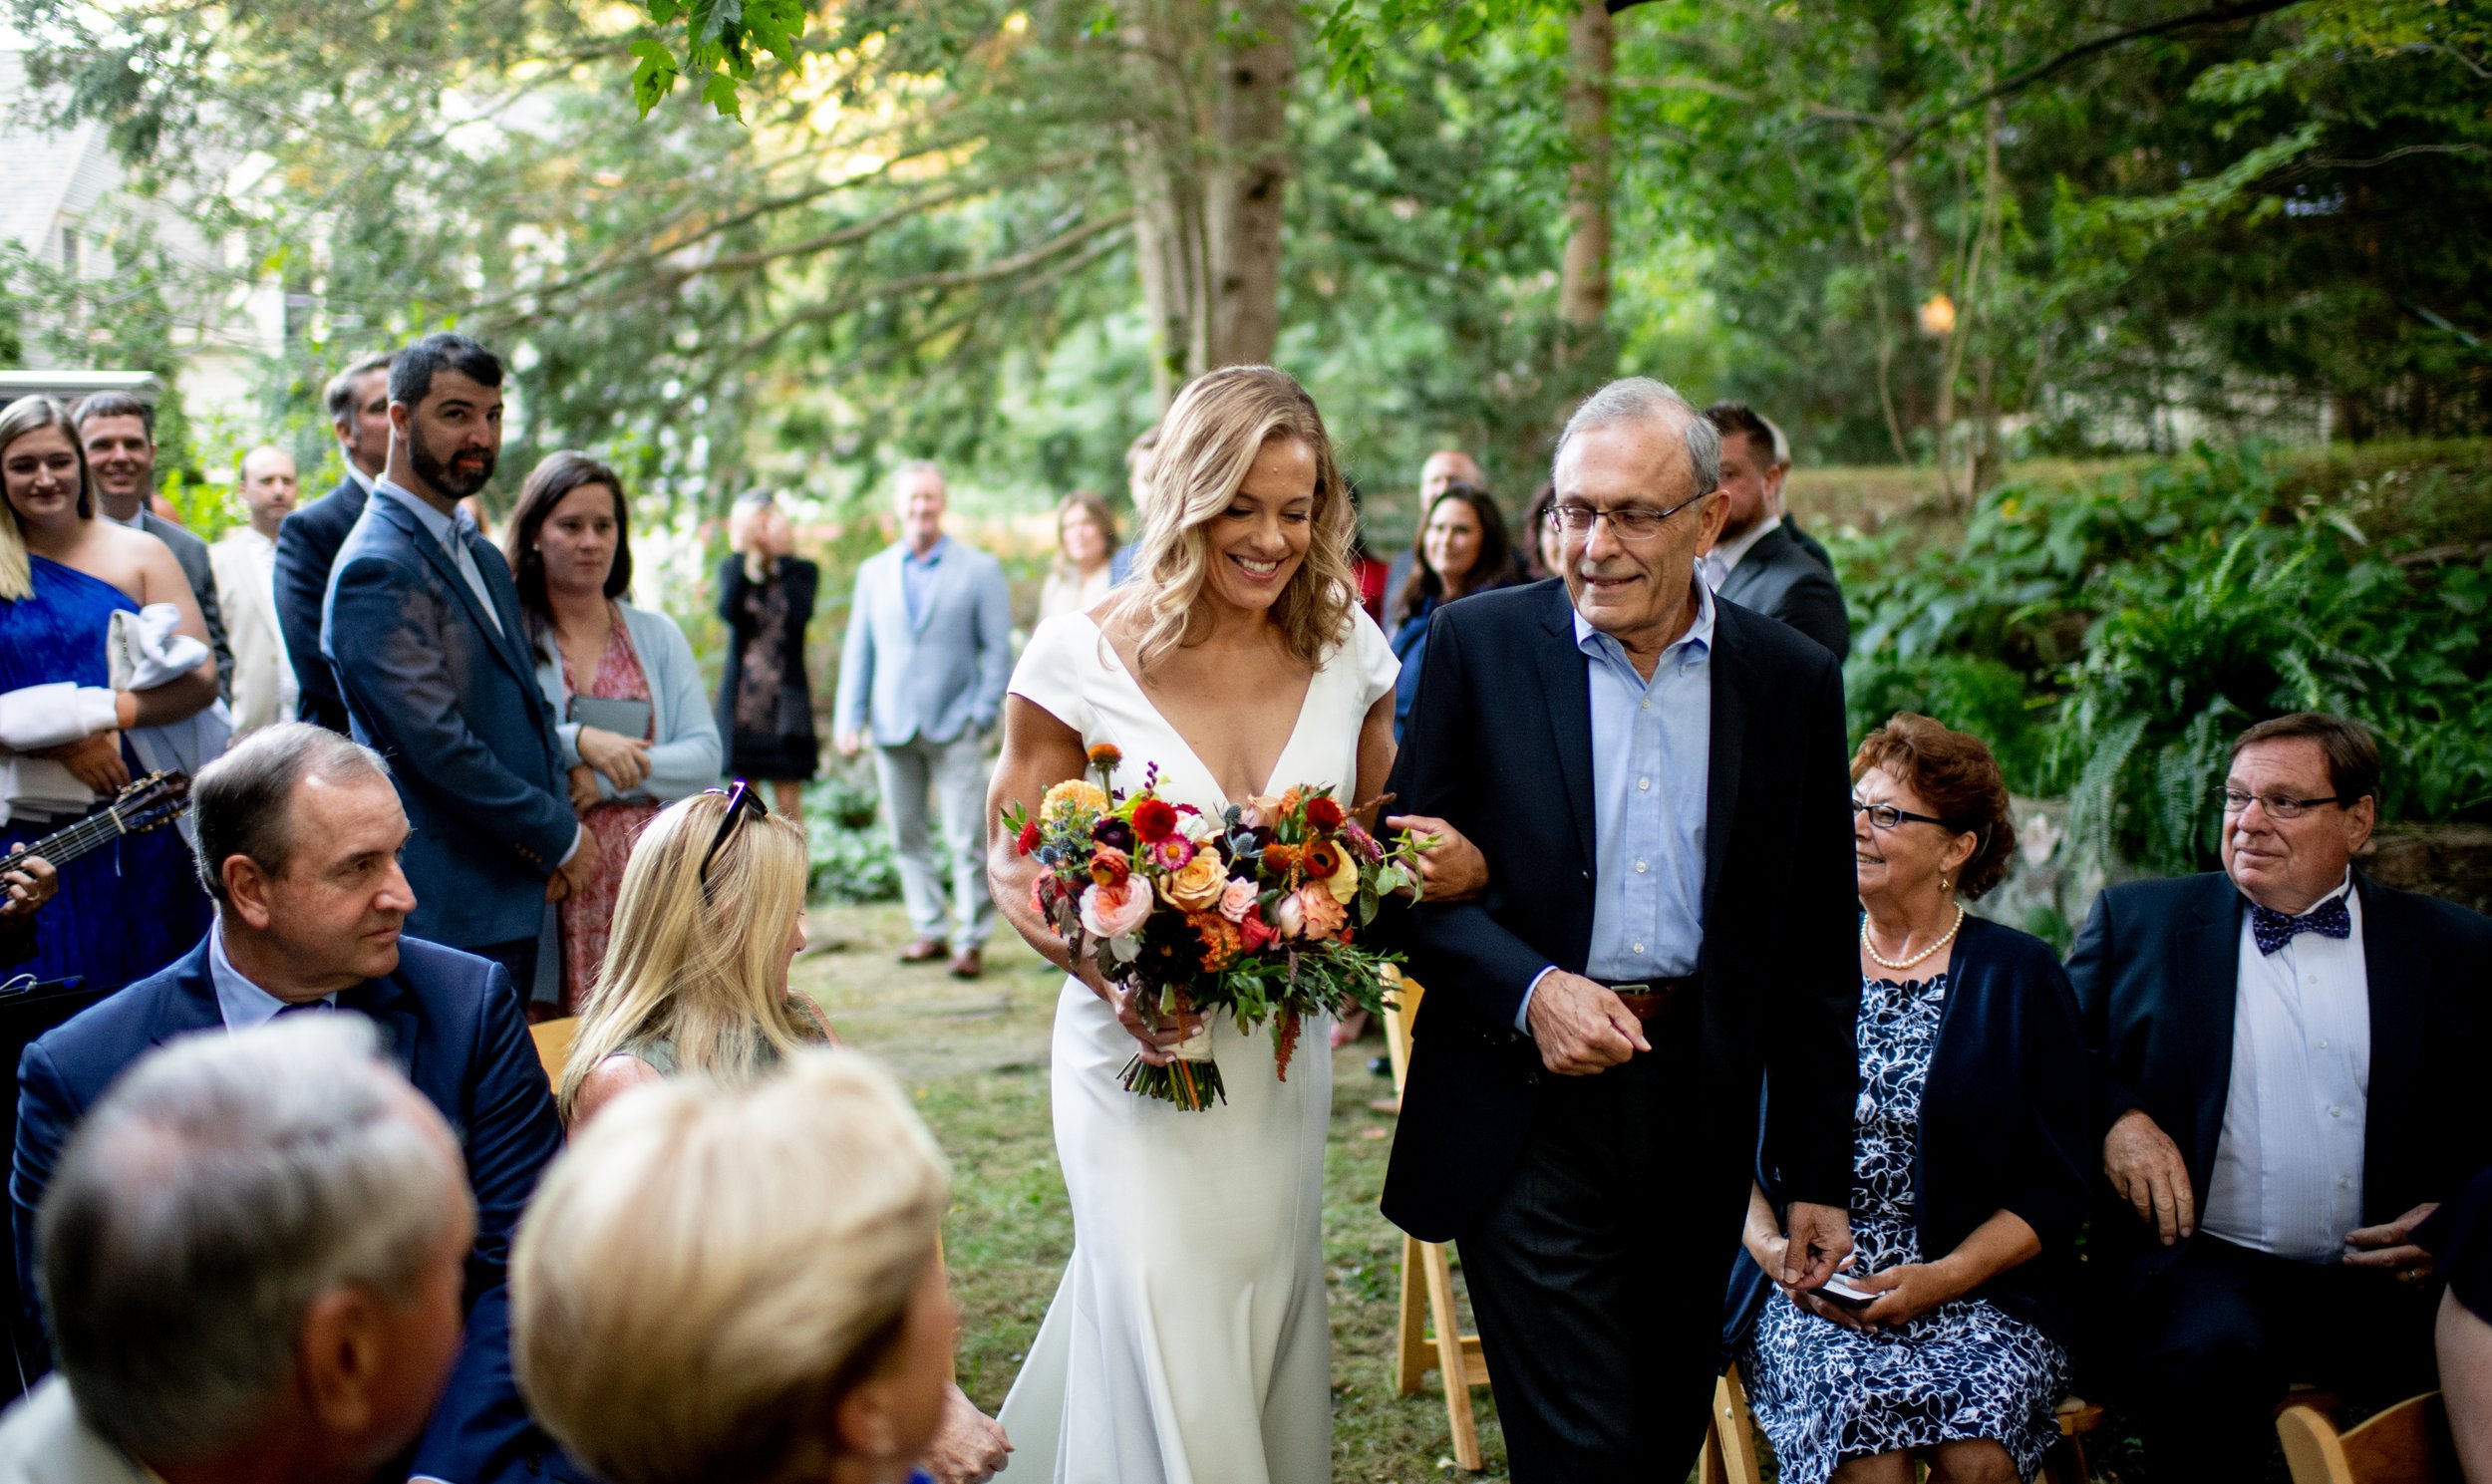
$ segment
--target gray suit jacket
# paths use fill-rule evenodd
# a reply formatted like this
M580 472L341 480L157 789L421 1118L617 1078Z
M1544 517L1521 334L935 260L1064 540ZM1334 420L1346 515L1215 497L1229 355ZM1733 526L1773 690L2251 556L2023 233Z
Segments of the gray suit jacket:
M171 551L189 583L201 612L217 665L220 696L230 703L234 662L217 595L208 548L202 540L178 524L161 519L151 510L143 509L138 520L140 528L159 538Z
M1847 657L1851 630L1841 595L1830 573L1801 549L1787 527L1778 527L1757 539L1716 590L1716 596L1779 620L1830 651L1838 661Z
M969 730L990 731L998 719L1011 668L1009 588L999 562L989 554L948 538L917 620L910 620L900 566L906 547L898 544L868 559L857 572L834 708L835 725L844 733L870 728L876 745L898 745L920 736L933 742L951 742Z

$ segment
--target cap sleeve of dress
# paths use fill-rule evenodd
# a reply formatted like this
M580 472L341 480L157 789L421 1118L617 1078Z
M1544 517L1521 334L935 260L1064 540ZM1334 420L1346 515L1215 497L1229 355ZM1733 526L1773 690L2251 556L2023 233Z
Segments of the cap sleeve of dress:
M1101 637L1096 626L1087 615L1077 611L1045 620L1035 630L1012 675L1008 692L1028 701L1087 739L1091 732L1091 717L1086 680L1098 666L1094 651Z
M1393 652L1391 643L1377 624L1362 608L1353 608L1351 653L1360 681L1360 709L1363 714L1381 698L1394 692L1402 664Z

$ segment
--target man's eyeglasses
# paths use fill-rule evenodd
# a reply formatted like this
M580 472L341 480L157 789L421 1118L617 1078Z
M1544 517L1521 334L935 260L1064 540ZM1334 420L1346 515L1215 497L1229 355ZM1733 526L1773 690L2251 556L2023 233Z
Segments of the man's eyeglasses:
M1875 828L1891 831L1904 822L1925 822L1952 829L1953 825L1948 821L1937 817L1905 810L1890 803L1867 803L1855 797L1850 800L1852 812L1855 816L1866 810Z
M2279 795L2255 794L2226 785L2215 790L2226 815L2238 815L2246 811L2253 801L2259 803L2270 817L2285 820L2297 819L2312 809L2333 804L2348 807L2359 799L2360 795L2348 797L2342 795L2302 798Z
M1672 515L1706 498L1706 494L1699 494L1666 509L1656 510L1642 506L1624 506L1606 509L1578 503L1560 503L1549 508L1547 519L1553 527L1569 537L1588 535L1597 521L1606 521L1614 538L1626 543L1640 542L1652 538Z
M724 796L728 801L719 826L702 860L698 873L698 881L706 889L710 868L741 820L748 812L760 816L768 816L769 808L763 798L747 781L740 779L728 790L713 788L704 790L705 795Z

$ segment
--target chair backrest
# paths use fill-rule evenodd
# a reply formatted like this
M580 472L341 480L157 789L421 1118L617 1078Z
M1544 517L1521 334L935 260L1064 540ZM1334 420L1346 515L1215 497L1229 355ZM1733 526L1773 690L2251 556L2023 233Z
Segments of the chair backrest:
M1397 1097L1402 1093L1406 1080L1410 1049L1411 1027L1424 991L1418 982L1393 971L1392 998L1383 1016L1393 1084Z
M579 1024L578 1017L566 1017L537 1023L530 1027L530 1034L542 1066L550 1084L558 1088Z
M2456 1484L2460 1478L2443 1400L2437 1391L2410 1398L2341 1433L2326 1413L2309 1405L2289 1405L2276 1420L2295 1484Z

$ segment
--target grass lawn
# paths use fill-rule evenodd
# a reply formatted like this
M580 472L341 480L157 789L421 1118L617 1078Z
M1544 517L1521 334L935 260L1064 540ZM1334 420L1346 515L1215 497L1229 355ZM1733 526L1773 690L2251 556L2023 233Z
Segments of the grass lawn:
M818 998L844 1039L884 1059L908 1087L955 1167L955 1205L946 1230L948 1258L965 1319L958 1364L962 1386L986 1410L1000 1407L1053 1294L1072 1243L1071 1219L1054 1151L1046 1083L1050 1024L1062 980L1007 932L992 946L986 978L966 985L931 967L902 967L894 959L909 934L897 905L817 907L807 922L815 948L795 965L794 985ZM1422 1479L1505 1479L1503 1449L1488 1391L1473 1395L1487 1469L1468 1477L1453 1466L1443 1402L1433 1386L1414 1397L1396 1396L1391 1368L1401 1236L1377 1210L1393 1123L1368 1105L1391 1089L1364 1064L1383 1047L1374 1039L1338 1052L1324 1229L1333 1333L1334 1478L1344 1484L1411 1484Z

